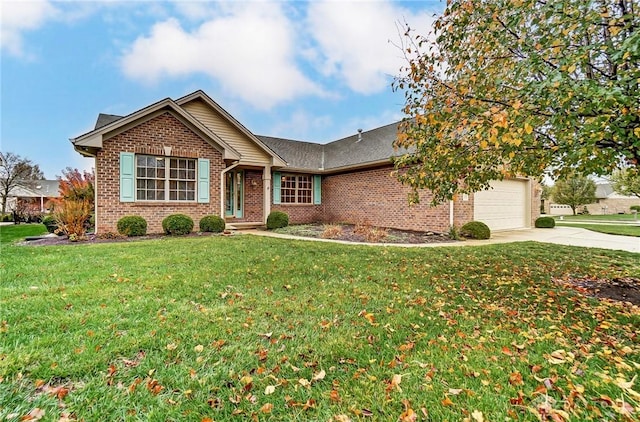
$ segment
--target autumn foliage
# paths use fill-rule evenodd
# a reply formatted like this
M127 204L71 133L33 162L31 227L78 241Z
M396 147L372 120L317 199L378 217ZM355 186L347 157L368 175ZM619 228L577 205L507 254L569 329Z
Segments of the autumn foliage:
M396 143L399 155L395 161L400 180L412 188L411 201L419 202L418 190L426 188L432 191L434 204L452 199L456 193L470 193L489 188L489 181L520 175L539 177L546 173L556 179L576 171L581 174L608 175L624 161L633 167L640 163L640 15L640 4L635 0L590 2L581 0L542 1L534 0L496 0L486 1L450 0L443 15L436 20L433 34L420 35L407 26L402 47L408 61L393 86L405 94L405 120L401 123Z
M64 177L58 177L60 189L60 198L54 200L54 216L61 231L72 239L79 240L84 238L90 218L94 208L94 176L93 172L82 171L68 167L62 171Z

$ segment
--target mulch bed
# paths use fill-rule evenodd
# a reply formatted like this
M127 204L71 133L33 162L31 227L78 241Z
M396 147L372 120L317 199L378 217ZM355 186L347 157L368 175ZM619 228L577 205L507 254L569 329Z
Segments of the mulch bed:
M451 239L447 234L432 232L421 232L405 230L389 229L385 229L374 227L367 227L363 228L348 224L333 225L315 224L308 224L299 226L290 226L282 230L275 230L276 232L298 236L316 238L324 238L334 240L347 241L357 243L411 244L442 243L451 243L456 241ZM339 233L328 236L322 236L327 226L334 227L340 227ZM371 231L383 231L387 234L383 236L376 236L367 238L367 234L371 235Z
M47 235L40 239L36 240L26 241L18 243L18 245L29 246L71 245L78 245L100 243L113 243L134 242L153 239L164 239L173 237L162 234L155 234L133 237L118 236L114 237L102 237L91 234L87 235L85 240L70 242L67 236L53 236ZM194 232L189 234L180 236L172 236L175 237L201 237L220 236L223 234L215 233L210 233Z
M585 295L595 297L630 303L640 307L640 278L626 277L607 279L601 279L586 277L582 278L554 279L555 282L562 285L573 289Z

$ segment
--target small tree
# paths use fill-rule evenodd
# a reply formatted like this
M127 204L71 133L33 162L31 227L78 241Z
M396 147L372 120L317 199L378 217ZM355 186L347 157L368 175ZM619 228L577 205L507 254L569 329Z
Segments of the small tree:
M574 215L576 215L576 210L579 206L589 204L595 202L595 194L596 186L594 181L586 177L578 175L573 175L565 179L559 180L556 183L553 190L553 196L554 202L561 204L570 206Z
M34 164L28 159L13 153L9 152L4 153L0 151L0 184L1 210L3 215L6 211L6 207L7 199L11 191L20 184L28 183L30 181L45 179L38 165Z
M637 168L633 169L629 168L628 169L620 170L613 173L610 179L614 190L620 194L628 196L635 196L640 198L640 172Z

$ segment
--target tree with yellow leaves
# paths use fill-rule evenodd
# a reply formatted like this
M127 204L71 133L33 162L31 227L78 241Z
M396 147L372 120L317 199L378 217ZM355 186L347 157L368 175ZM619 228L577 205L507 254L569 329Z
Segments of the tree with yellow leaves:
M433 35L418 35L407 26L402 45L408 63L394 83L394 88L405 92L404 118L395 145L402 153L394 160L400 180L414 189L410 201L417 201L419 188L433 191L435 204L444 201L459 193L469 193L488 188L489 182L514 175L564 177L570 174L611 174L622 162L637 167L640 162L640 7L639 0L449 0L443 15L435 22Z

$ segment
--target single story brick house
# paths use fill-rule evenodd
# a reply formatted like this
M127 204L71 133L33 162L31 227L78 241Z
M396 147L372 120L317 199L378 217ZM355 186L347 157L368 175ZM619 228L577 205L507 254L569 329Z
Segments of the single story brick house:
M125 215L140 215L147 220L149 233L162 232L161 220L172 213L184 213L193 218L196 228L202 216L214 214L224 216L229 226L237 227L263 225L270 211L279 210L288 213L291 223L329 222L362 223L383 227L422 231L446 232L451 225L460 225L472 220L484 221L494 230L530 227L539 212L540 190L536 182L529 179L513 179L493 183L494 189L465 196L435 207L429 207L430 195L427 191L421 193L421 204L409 206L407 200L408 189L395 179L390 158L396 153L392 145L398 128L395 123L325 144L320 144L255 135L203 92L197 91L176 100L168 98L125 116L100 114L94 130L70 140L76 150L84 156L95 158L96 187L96 233L115 232L117 221Z

